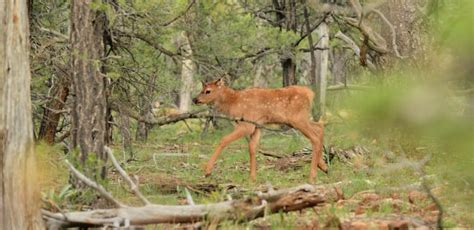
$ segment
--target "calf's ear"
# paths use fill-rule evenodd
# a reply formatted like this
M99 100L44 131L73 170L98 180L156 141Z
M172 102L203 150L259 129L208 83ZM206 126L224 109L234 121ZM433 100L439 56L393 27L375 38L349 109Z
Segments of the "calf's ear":
M219 86L224 86L225 84L225 79L224 78L220 78L216 81L216 85Z

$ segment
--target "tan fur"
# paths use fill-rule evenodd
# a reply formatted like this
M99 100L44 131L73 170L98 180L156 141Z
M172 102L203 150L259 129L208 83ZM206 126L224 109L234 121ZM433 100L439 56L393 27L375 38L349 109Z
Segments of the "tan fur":
M291 86L283 88L274 89L252 88L238 91L225 86L224 81L221 79L208 83L203 83L203 88L201 92L193 101L198 104L210 104L218 111L229 116L255 122L262 125L271 123L286 124L301 131L312 143L313 151L310 176L311 181L316 177L318 164L323 171L327 171L327 167L322 159L321 155L323 135L323 127L322 123L315 122L310 119L310 115L314 94L311 89L303 86ZM255 156L260 134L260 129L253 124L246 122L239 122L235 127L234 131L222 138L214 153L207 164L206 171L206 175L210 175L214 164L224 147L228 144L246 135L250 135L249 147L250 159L250 176L253 181L256 177L256 167Z

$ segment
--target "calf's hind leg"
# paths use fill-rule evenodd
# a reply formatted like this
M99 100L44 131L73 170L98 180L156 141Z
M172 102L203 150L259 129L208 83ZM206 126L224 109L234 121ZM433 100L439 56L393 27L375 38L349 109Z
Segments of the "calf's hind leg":
M256 128L255 127L255 131L251 134L249 144L250 172L250 179L253 181L257 180L256 179L256 151L258 144L261 132L260 133L260 129Z
M317 137L318 137L321 144L321 155L320 159L318 163L318 166L323 172L328 173L328 167L322 156L322 150L324 134L324 125L320 122L318 122L310 121L312 127L315 132Z
M322 146L322 138L318 136L313 125L308 121L303 121L305 120L302 121L293 123L292 126L297 129L301 131L310 141L312 145L312 156L310 173L309 180L311 182L313 182L317 175L317 168L318 164L321 164L322 158L322 152L321 154ZM322 163L325 165L324 161Z

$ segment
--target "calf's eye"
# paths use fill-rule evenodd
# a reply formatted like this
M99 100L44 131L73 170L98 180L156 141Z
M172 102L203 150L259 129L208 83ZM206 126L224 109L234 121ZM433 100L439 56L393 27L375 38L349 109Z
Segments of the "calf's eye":
M212 92L210 90L206 90L205 93L206 94L210 94Z

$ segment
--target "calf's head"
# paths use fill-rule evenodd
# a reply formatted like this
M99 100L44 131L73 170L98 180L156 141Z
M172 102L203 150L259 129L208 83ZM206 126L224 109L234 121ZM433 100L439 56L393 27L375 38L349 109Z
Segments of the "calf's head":
M222 91L225 86L224 79L220 78L218 80L206 83L202 82L202 89L199 95L196 96L192 101L196 104L212 104L220 95Z

